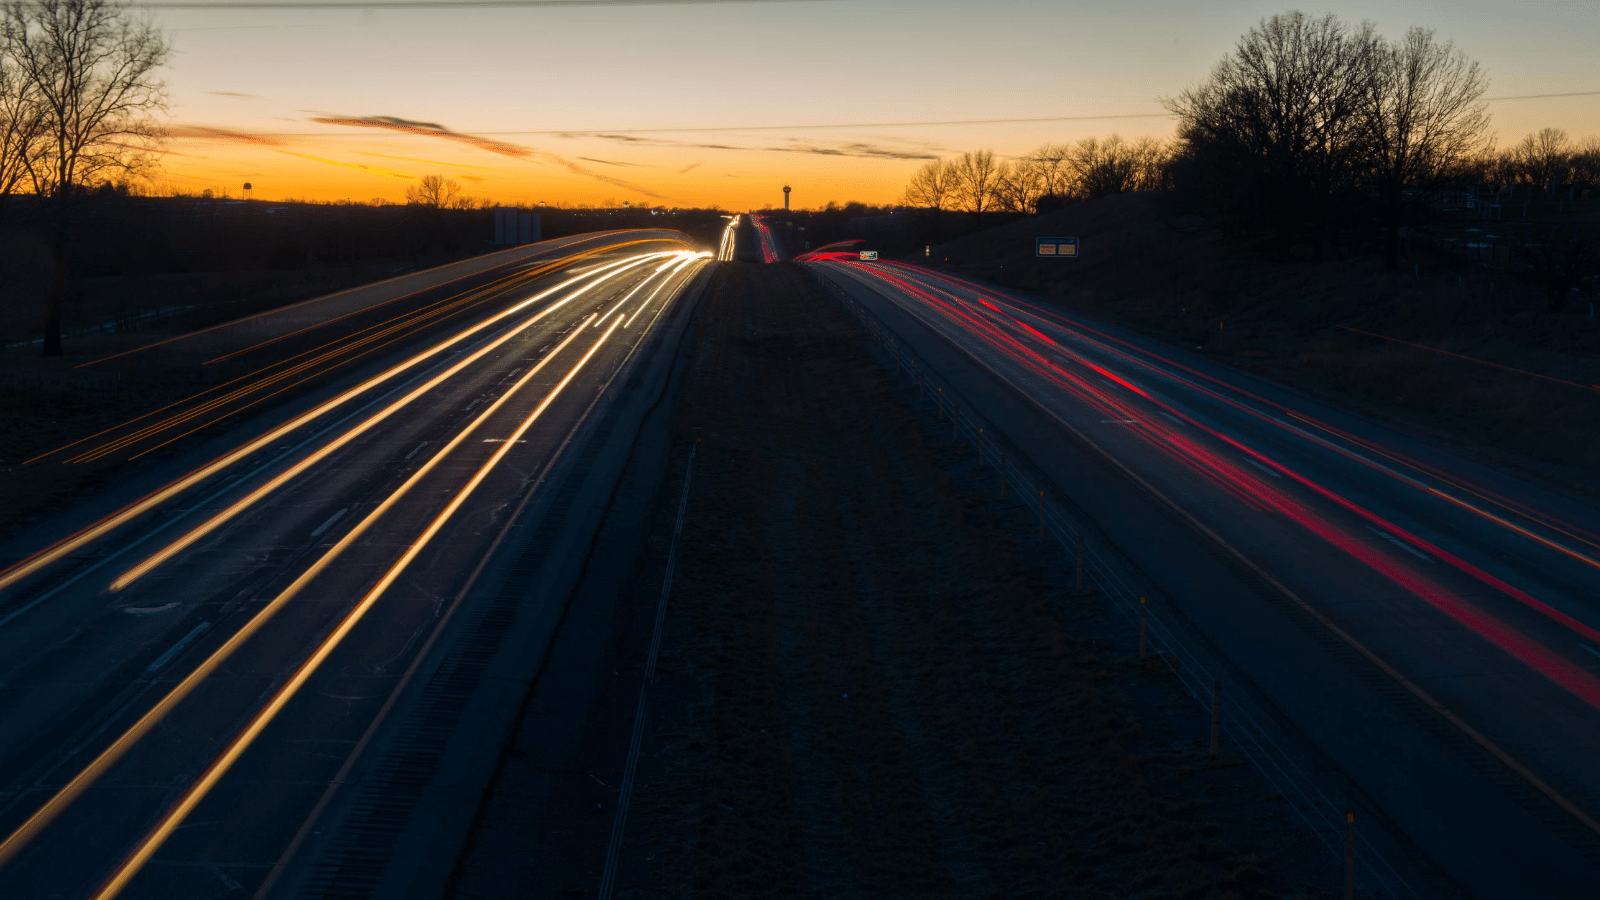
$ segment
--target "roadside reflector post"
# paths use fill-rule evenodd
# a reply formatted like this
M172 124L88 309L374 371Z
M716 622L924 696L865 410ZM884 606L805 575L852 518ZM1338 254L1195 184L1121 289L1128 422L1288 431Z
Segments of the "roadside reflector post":
M1210 749L1210 758L1215 761L1218 757L1220 732L1220 696L1221 692L1220 679L1214 680L1211 736Z
M1139 658L1141 662L1145 661L1147 656L1146 649L1146 617L1147 609L1146 598L1141 596L1140 601L1139 634Z
M1346 822L1344 880L1344 894L1345 900L1354 900L1354 865L1355 843L1354 824L1355 813L1347 813Z
M1076 540L1076 582L1075 593L1081 595L1084 591L1084 541L1081 533L1079 533Z

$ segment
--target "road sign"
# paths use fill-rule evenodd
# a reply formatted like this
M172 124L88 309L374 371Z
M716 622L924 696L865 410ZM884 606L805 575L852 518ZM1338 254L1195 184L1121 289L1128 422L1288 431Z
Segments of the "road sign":
M860 261L874 261L878 259L879 255L878 251L866 250L860 252Z
M1078 254L1078 239L1074 237L1038 237L1036 241L1036 257L1076 258Z

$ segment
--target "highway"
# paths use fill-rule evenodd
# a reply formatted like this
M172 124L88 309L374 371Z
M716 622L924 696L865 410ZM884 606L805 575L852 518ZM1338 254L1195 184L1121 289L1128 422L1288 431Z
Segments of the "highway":
M841 252L801 258L881 317L920 357L942 363L975 407L1061 483L1100 481L1078 487L1081 504L1168 593L1171 604L1469 894L1487 897L1568 897L1592 895L1600 869L1600 535L1600 511L1585 503L1483 466L1193 354L962 279L899 263L862 263ZM1235 595L1203 580L1174 535L1219 549L1230 566L1269 589ZM1126 497L1132 489L1167 510L1156 517Z
M445 327L340 336L331 349L367 340L337 359L310 355L311 367L342 366L314 392L275 405L266 401L301 369L266 364L223 392L234 406L219 410L204 396L34 464L40 476L82 452L138 454L159 445L176 455L141 477L131 501L112 511L84 504L81 529L37 536L36 545L0 572L0 898L135 898L310 895L396 878L387 862L329 844L363 821L371 834L417 819L428 829L429 780L463 753L497 754L500 742L465 710L516 706L484 697L537 668L535 632L557 618L587 547L586 528L609 490L596 458L631 439L621 411L651 402L687 304L712 262L684 240L621 234L562 253L533 270L508 266L428 307L449 309ZM389 853L440 884L454 856L406 860L396 836ZM202 424L248 407L252 413L219 437L188 436ZM402 806L378 816L355 786ZM397 773L390 759L423 760L436 768ZM473 811L453 802L444 818ZM439 745L435 760L415 747Z

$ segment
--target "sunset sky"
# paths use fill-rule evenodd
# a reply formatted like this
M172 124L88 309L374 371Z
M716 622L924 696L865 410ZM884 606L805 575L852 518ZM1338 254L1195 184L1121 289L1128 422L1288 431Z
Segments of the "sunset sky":
M510 203L621 203L743 209L782 204L781 186L791 184L796 207L834 201L891 202L923 159L978 148L1018 156L1041 143L1110 134L1167 136L1173 130L1158 101L1201 79L1248 27L1293 5L1221 0L1200 4L1146 0L819 0L581 5L412 10L273 10L269 0L248 9L156 9L150 14L172 37L170 139L158 187L238 193L249 180L258 199L399 200L415 178L436 172L457 179L468 193ZM1352 23L1371 18L1391 38L1415 24L1433 28L1483 64L1491 80L1490 97L1589 92L1587 96L1497 100L1489 107L1502 145L1544 126L1562 127L1577 137L1600 134L1600 3L1391 0L1317 5Z

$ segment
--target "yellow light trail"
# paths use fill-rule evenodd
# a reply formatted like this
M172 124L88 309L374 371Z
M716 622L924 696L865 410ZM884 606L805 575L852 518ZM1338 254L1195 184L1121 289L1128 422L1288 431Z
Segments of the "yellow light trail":
M573 300L608 280L650 260L650 255L636 259L634 264L617 268L547 307L511 331L488 344L394 402L246 495L125 572L111 583L111 591L120 591L158 566L189 547L307 470L445 381Z
M513 388L496 400L359 523L290 584L82 770L0 844L0 869L4 866L160 722L241 647L310 582L355 543L404 496L509 399L586 329L576 328L559 346L524 375ZM537 409L541 412L551 397Z
M619 323L613 323L567 374L473 476L379 580L346 615L335 630L331 632L220 755L191 786L93 896L91 900L113 900L227 772L376 603L380 596L389 588L546 409L615 332ZM573 337L585 329L574 329Z
M246 378L261 374L260 378L228 393L117 438L101 446L65 460L66 464L92 462L147 438L194 420L252 394L300 375L307 377L283 385L276 390L232 410L236 414L327 371L327 366L356 351L371 352L405 336L406 332L431 320L462 311L478 302L493 296L501 285L491 285L393 318L368 328L327 342L313 349L266 366ZM210 422L202 421L194 427L146 449L129 459L136 459L206 426ZM325 352L270 374L263 373L319 351ZM501 284L518 279L511 277Z
M625 260L567 280L446 339L300 415L290 421L171 482L157 490L0 572L0 591L120 527L205 480L217 474L331 411L370 391L401 373L426 361L478 333L519 312L528 306L609 268L626 264Z
M28 465L79 445L100 436L130 425L223 389L262 375L272 368L311 354L337 343L337 339L303 352L272 363L209 388L187 397L172 402L117 424L88 435L24 461L23 465ZM81 364L79 368L187 338L204 334L219 329L243 323L272 313L295 308L305 303L266 312L177 336L87 363ZM434 305L444 304L462 297L504 286L522 277L523 273L514 273L483 287L451 296ZM356 312L361 312L385 305L387 301ZM557 267L560 263L551 263L544 271ZM321 323L313 328L333 323L336 319ZM246 350L254 349L271 342L264 342ZM422 291L418 291L397 299L413 296ZM364 332L357 332L344 338L346 339ZM373 328L381 327L384 323L373 326ZM207 363L214 362L218 360L208 360ZM304 303L317 302L311 300Z
M303 362L289 372L281 371L268 375L271 370L331 348L310 363L327 362L373 342L377 336L354 341L359 336L379 329L386 335L430 319L456 312L517 282L530 280L548 272L591 256L638 244L660 242L652 240L633 240L576 252L567 257L542 264L536 268L512 273L488 284L459 293L285 358L192 395L99 431L23 462L28 465L122 428L243 382L252 382L234 390L221 399L213 398L200 406L172 416L163 422L145 426L140 430L94 450L85 451L63 462L75 463L92 461L146 436L167 429L247 395L306 369L308 364ZM226 323L124 352L130 353L200 334L270 314L270 312ZM238 352L248 352L271 344L293 334L270 339ZM384 301L352 314L358 314L386 305L392 301ZM393 340L374 346L367 346L363 353L371 353ZM339 320L334 319L310 327L314 329ZM239 409L247 408L268 398L263 397ZM227 358L223 356L205 362L209 364ZM423 291L417 291L405 296L414 296ZM336 347L342 342L350 342L341 347ZM311 330L302 328L297 334Z
M647 308L653 302L655 298L667 285L671 281L672 277L697 260L709 257L709 253L702 252L686 259L675 268L649 296L632 315L628 317L622 327L627 328L635 318Z

